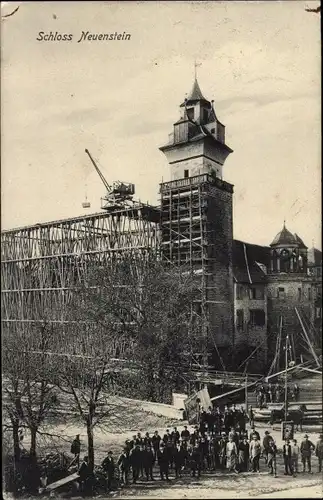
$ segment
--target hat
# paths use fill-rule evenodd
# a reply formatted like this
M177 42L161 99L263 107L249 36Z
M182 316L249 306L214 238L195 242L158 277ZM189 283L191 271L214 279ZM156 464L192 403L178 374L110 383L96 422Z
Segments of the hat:
M221 435L224 436L227 434L225 432L221 432Z
M305 433L304 438L308 438L308 435L306 434Z
M270 434L269 431L265 431L266 436L267 435Z

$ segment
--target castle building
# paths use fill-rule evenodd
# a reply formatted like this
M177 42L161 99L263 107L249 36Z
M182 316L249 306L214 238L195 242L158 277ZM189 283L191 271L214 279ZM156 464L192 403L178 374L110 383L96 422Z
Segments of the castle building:
M262 246L233 239L233 222L232 209L233 185L223 179L224 160L234 151L226 144L224 125L218 120L213 103L204 97L195 78L191 93L180 106L181 118L175 122L167 143L160 148L170 165L170 181L160 183L160 208L136 202L127 205L105 206L102 212L8 230L1 232L2 326L3 332L13 336L23 326L31 332L46 319L60 336L75 326L64 317L73 290L83 282L84 276L93 265L108 265L132 254L138 270L148 257L159 258L193 272L199 282L200 295L192 310L196 323L192 322L190 334L196 336L198 348L193 357L201 364L221 370L245 370L264 373L288 334L296 362L304 356L319 356L321 351L322 307L322 252L313 248L309 250L299 236L290 232L285 224L269 246Z

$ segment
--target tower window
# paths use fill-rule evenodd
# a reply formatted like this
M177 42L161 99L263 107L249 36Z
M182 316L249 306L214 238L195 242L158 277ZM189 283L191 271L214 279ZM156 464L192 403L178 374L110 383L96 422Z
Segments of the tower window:
M277 298L280 299L285 299L285 288L283 287L279 287L277 293Z
M237 329L243 329L244 321L244 311L242 309L238 309L236 312L237 315L236 320Z
M189 170L185 169L184 172L184 178L188 178L189 176Z
M301 300L302 296L302 289L300 288L298 288L298 300Z
M312 292L311 288L308 288L308 300L312 300Z
M189 120L194 120L194 108L191 108L187 109L187 116Z
M212 134L215 134L215 128L212 128L211 131Z

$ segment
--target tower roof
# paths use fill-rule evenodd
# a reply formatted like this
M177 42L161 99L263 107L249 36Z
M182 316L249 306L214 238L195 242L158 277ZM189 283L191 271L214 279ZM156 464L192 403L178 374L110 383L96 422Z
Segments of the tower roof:
M292 245L296 245L303 248L307 248L301 238L296 234L293 234L285 227L285 221L282 229L275 237L270 246L287 245L285 246Z
M186 101L187 103L192 102L200 101L209 102L203 95L199 85L197 79L195 78L192 89ZM183 107L185 103L183 103L182 102L181 107Z

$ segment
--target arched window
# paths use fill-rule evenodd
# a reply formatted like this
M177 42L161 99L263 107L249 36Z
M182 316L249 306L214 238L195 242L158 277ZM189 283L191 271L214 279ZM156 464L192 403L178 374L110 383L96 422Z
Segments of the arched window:
M277 250L273 250L272 255L272 271L275 272L279 271L278 264L278 255L276 251Z
M290 253L287 249L283 249L280 254L280 268L281 272L286 272L286 273L290 271Z

